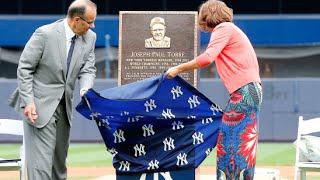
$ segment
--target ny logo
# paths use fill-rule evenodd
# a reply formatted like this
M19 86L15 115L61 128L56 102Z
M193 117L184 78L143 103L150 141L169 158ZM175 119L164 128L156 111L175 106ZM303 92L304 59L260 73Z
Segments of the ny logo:
M128 121L129 123L132 122L137 122L142 118L144 117L142 116L136 116L132 117L128 117L127 123Z
M173 149L175 149L174 140L174 138L173 140L170 136L169 138L165 138L165 140L163 140L164 147L164 151L169 151Z
M176 115L172 114L171 109L166 108L168 109L165 110L167 111L163 110L162 115L165 119L171 119L176 117L174 116Z
M109 149L107 147L107 151L112 154L112 158L113 157L117 154L119 153L117 152L116 149L113 148Z
M125 111L123 111L123 113L122 111L120 115L123 116L128 116L129 114L129 112Z
M120 164L120 168L119 166L118 170L123 171L130 171L130 163L127 161L121 161Z
M153 129L153 125L152 124L148 124L148 127L147 125L143 125L142 127L143 131L143 136L145 137L154 135L155 133Z
M155 103L155 100L151 99L149 100L151 101L146 101L144 104L144 105L146 108L146 112L147 112L151 111L157 107Z
M222 109L218 106L216 104L212 104L210 108L211 111L212 109L213 115L216 115L216 111L218 111L222 112Z
M90 115L91 119L94 120L98 118L100 115L101 117L101 114L97 112L94 112L93 114L93 111Z
M202 119L202 124L208 124L214 121L213 120L210 116L209 118Z
M134 147L135 153L135 157L141 156L146 154L145 150L145 146L142 144L138 144L140 145L136 144Z
M176 122L175 120L172 124L172 129L175 130L183 129L184 127L183 123L180 121Z
M183 96L183 92L181 91L181 87L180 86L176 86L176 88L172 87L171 92L173 96L173 99L175 99L181 96L182 94Z
M179 155L177 157L177 161L176 165L178 166L182 166L188 164L187 158L187 154L185 153L183 153L183 156L180 152Z
M104 119L100 119L102 120L98 122L98 126L103 126L109 128L110 128L109 125L110 125L109 120L110 119L115 118L112 116L105 116L105 118Z
M149 165L147 169L150 170L151 169L152 170L160 168L159 167L159 161L155 159L156 160L151 160L148 165Z
M210 156L208 155L212 152L213 148L208 148L205 152L207 157L208 156Z
M126 139L124 137L124 131L123 131L120 129L118 130L113 133L114 139L114 143L118 143L125 142Z
M153 180L159 180L159 174L163 177L164 180L173 180L170 174L170 172L159 172L161 173L154 173L153 176ZM146 173L143 173L140 178L139 180L146 180Z
M106 119L101 119L101 121L98 121L98 125L99 127L107 125L106 126L110 125L109 124L109 122L106 123L108 124L103 123L106 122L104 120ZM102 122L103 120L104 122Z
M189 97L188 101L190 108L191 109L192 109L198 106L199 104L200 106L200 103L198 99L198 96L194 95L191 97Z
M197 144L200 144L204 142L203 138L203 134L200 132L198 132L198 135L196 132L192 135L193 141L194 146L195 145L197 140Z
M108 125L110 125L109 120L109 118L103 118L105 119L101 119L101 123L104 125L110 126Z
M196 119L196 116L191 115L191 116L186 117L189 119Z

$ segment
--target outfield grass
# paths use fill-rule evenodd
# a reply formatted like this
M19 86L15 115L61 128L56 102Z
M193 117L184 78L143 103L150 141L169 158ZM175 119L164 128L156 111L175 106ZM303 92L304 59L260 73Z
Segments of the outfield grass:
M76 144L72 143L69 149L68 162L68 166L75 167L86 167L90 166L95 167L99 167L112 166L112 158L110 154L105 149L104 144ZM295 149L293 143L259 143L258 147L257 158L257 166L293 166L295 159ZM0 144L0 157L10 158L14 158L18 157L19 149L17 144ZM208 166L215 166L216 162L215 155L216 157L216 153L214 150L210 155L201 165Z
M112 167L112 157L105 149L104 144L78 144L72 143L69 148L68 163L68 167ZM291 143L259 143L258 147L257 158L257 166L294 166L295 156L295 146ZM19 153L19 145L15 144L0 144L0 157L5 158L17 158ZM201 166L216 166L216 153L214 150L207 159L203 162ZM70 180L75 180L94 179L94 176L90 176L86 176L76 177L69 177ZM319 179L319 176L308 176L308 179L313 180ZM18 175L9 179L2 179L5 180L18 180Z
M67 159L68 163L69 166L80 167L90 166L95 167L99 167L112 166L112 157L110 153L106 151L105 145L101 143L102 144L71 144L69 149L68 160Z

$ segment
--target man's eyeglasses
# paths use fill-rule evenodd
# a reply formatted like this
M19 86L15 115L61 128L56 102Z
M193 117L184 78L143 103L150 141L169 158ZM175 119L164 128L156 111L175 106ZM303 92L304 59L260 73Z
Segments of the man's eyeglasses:
M83 17L79 16L79 18L87 23L90 27L94 25L94 21L90 22L84 19Z

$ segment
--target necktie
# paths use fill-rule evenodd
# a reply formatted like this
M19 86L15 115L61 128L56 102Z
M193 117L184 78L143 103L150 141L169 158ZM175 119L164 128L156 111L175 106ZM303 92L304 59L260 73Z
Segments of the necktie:
M68 73L70 64L72 57L73 52L75 44L75 41L77 37L75 34L71 39L71 43L68 54L67 59L67 75Z

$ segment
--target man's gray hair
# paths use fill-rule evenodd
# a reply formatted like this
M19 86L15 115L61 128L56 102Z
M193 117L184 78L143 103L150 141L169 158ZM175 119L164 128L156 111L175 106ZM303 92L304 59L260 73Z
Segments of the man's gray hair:
M68 9L67 17L72 18L76 16L80 16L83 17L85 15L87 7L91 7L97 9L97 7L95 3L90 0L76 0L72 3L71 3Z

